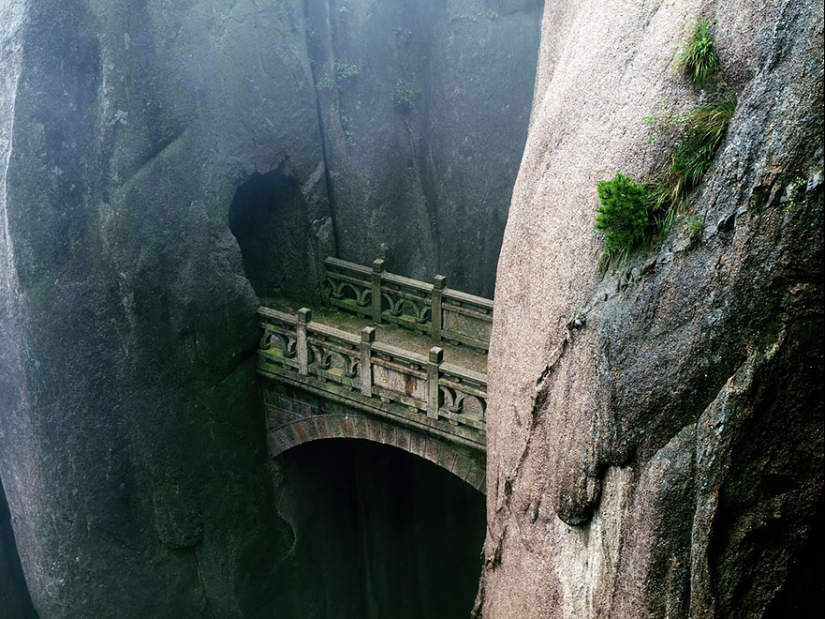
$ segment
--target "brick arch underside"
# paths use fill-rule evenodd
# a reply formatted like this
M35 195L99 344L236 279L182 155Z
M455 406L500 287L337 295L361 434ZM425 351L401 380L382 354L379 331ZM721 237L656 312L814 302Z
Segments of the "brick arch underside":
M269 408L268 446L271 457L275 457L293 447L316 440L339 438L362 439L395 447L428 460L451 473L486 495L486 472L484 466L444 440L424 435L409 429L369 416L357 414L324 413L296 419L273 419L281 416L279 411Z

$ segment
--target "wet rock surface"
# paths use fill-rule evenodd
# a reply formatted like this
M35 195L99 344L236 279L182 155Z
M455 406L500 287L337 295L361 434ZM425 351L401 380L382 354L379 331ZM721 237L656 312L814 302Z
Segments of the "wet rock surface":
M823 564L810 550L821 540L823 440L823 365L822 8L815 3L750 5L653 3L629 7L623 3L570 2L546 8L533 119L499 264L494 329L489 361L487 562L478 607L484 619L511 617L774 617L820 606L824 590L807 578L822 576ZM640 178L660 165L667 152L642 123L646 111L689 104L697 97L673 68L679 41L702 14L710 20L724 75L739 96L738 108L715 162L662 247L599 274L600 241L593 230L597 181L624 172ZM686 214L702 216L707 225L700 245L687 241Z
M0 615L9 619L36 619L37 615L31 603L16 548L9 510L0 484Z
M13 0L0 6L0 367L0 469L22 567L36 608L42 617L246 617L266 606L296 531L277 515L267 460L260 397L254 372L258 295L277 295L311 302L319 297L322 259L328 255L370 261L380 250L401 274L445 272L453 285L490 293L497 249L526 130L538 40L539 5L527 2L489 13L481 1L457 5L350 2L344 3L91 0ZM384 69L389 49L409 36L417 47ZM329 90L324 71L336 71ZM324 42L310 42L312 28Z

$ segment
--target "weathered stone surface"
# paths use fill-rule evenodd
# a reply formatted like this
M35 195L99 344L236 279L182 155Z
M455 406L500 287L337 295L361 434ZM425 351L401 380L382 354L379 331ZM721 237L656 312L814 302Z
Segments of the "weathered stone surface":
M9 0L0 5L0 436L0 468L22 564L37 610L45 617L243 617L266 602L294 531L275 515L252 353L258 336L254 315L258 295L317 296L321 261L340 244L342 258L374 258L384 242L388 261L404 274L456 273L450 284L489 293L497 248L526 129L539 19L536 3L504 3L491 14L481 0L453 5L400 3L267 1ZM355 79L326 92L321 80L337 59L363 68ZM401 78L423 91L407 112L393 107L393 88ZM387 65L388 50L408 39L416 44ZM314 10L330 14L314 26L325 43L309 41Z
M429 281L437 273L445 274L451 287L488 297L492 294L496 262L510 197L524 143L535 72L541 2L486 2L475 0L405 2L397 0L329 0L307 3L307 28L325 144L339 258L363 264L384 256L389 271ZM344 76L351 67L357 68L357 75Z
M494 328L489 361L487 561L478 606L484 619L577 617L790 617L822 602L822 558L810 549L821 542L823 483L823 353L822 6L818 3L644 3L572 1L546 5L532 125L514 196L498 270ZM695 105L697 97L673 70L676 45L700 15L710 18L725 76L740 101L724 144L700 188L691 197L691 210L708 222L703 241L697 248L688 243L681 218L662 248L599 276L600 242L593 230L597 182L620 171L639 177L655 169L666 155L661 144L645 145L651 131L640 120L667 101L677 110ZM794 182L801 187L793 200L786 199Z
M261 15L252 3L237 3L213 16L214 3L56 2L38 0L13 4L26 18L14 41L20 51L13 113L2 121L14 124L2 186L4 224L3 313L1 464L20 556L35 606L43 617L241 617L258 607L291 540L291 529L274 515L253 364L247 353L256 346L255 295L243 275L238 247L227 225L227 210L237 183L255 170L285 169L297 179L309 178L323 160L315 112L303 102L313 94L307 61L281 53L263 58L258 47L270 39L288 45L292 30L273 12Z

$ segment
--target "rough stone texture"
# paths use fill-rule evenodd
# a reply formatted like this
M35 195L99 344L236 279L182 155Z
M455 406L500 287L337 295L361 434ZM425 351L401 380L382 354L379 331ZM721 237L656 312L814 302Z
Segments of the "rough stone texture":
M510 199L524 143L534 81L541 3L536 0L464 0L407 2L403 0L327 0L320 2L307 1L307 28L325 144L328 180L332 195L337 246L340 258L368 265L377 257L386 258L386 270L429 281L437 272L447 276L448 286L486 297L492 295L496 263ZM394 104L393 95L398 86L409 86L409 106ZM358 75L338 79L336 65L357 66Z
M315 110L304 101L314 96L308 61L264 45L269 39L300 48L300 36L289 27L288 12L260 12L252 3L238 2L214 16L212 3L35 1L11 3L26 18L14 41L19 70L3 77L17 82L12 113L2 123L14 123L3 151L3 264L0 465L22 563L35 606L42 617L244 617L261 604L292 536L288 525L273 515L274 498L264 465L266 453L252 358L258 335L254 315L257 299L243 275L239 249L227 225L227 211L238 182L256 170L282 169L303 180L324 163Z
M297 0L190 0L6 0L0 4L0 469L22 564L35 606L42 617L244 617L267 602L293 537L293 529L275 515L254 366L256 292L304 298L318 294L321 259L341 245L342 258L372 258L385 242L388 262L406 274L462 273L449 284L490 293L492 270L526 129L540 16L534 2L425 3L414 11L405 3L303 3ZM336 59L363 67L354 84L319 91L316 82ZM392 107L392 90L398 78L420 81L422 94L407 113ZM387 49L409 32L417 47L386 69ZM316 25L331 46L310 43L307 14L318 9L332 16ZM369 29L370 10L383 16L376 31ZM350 116L353 146L340 134ZM344 29L347 11L358 28Z
M805 615L822 604L823 373L823 18L821 2L642 2L573 0L546 4L531 130L514 195L498 269L494 328L489 359L488 462L488 531L485 569L476 609L485 619L526 618L666 617L743 618ZM663 163L664 143L645 144L651 131L640 122L648 110L689 108L698 100L673 67L677 44L700 15L710 18L725 77L740 99L728 135L702 185L691 197L691 210L708 222L701 245L691 246L681 217L662 248L599 276L600 241L593 230L597 182L619 171L640 177ZM803 178L794 200L788 187Z

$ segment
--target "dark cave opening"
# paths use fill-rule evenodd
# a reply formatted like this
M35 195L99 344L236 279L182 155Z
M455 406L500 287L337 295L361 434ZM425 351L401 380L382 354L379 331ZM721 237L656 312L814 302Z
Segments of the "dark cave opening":
M280 167L265 174L256 174L238 187L229 208L229 226L241 249L245 274L260 299L287 298L291 299L310 300L317 296L318 286L311 263L312 252L306 210L306 203L299 183Z
M464 619L471 613L482 567L481 553L486 529L485 497L466 483L432 463L394 447L353 439L330 439L308 443L285 452L276 459L280 515L291 523L296 541L279 579L278 608L271 608L266 616L306 619Z
M36 619L38 615L34 609L23 573L18 554L11 524L11 519L3 487L0 480L0 616L9 619Z

